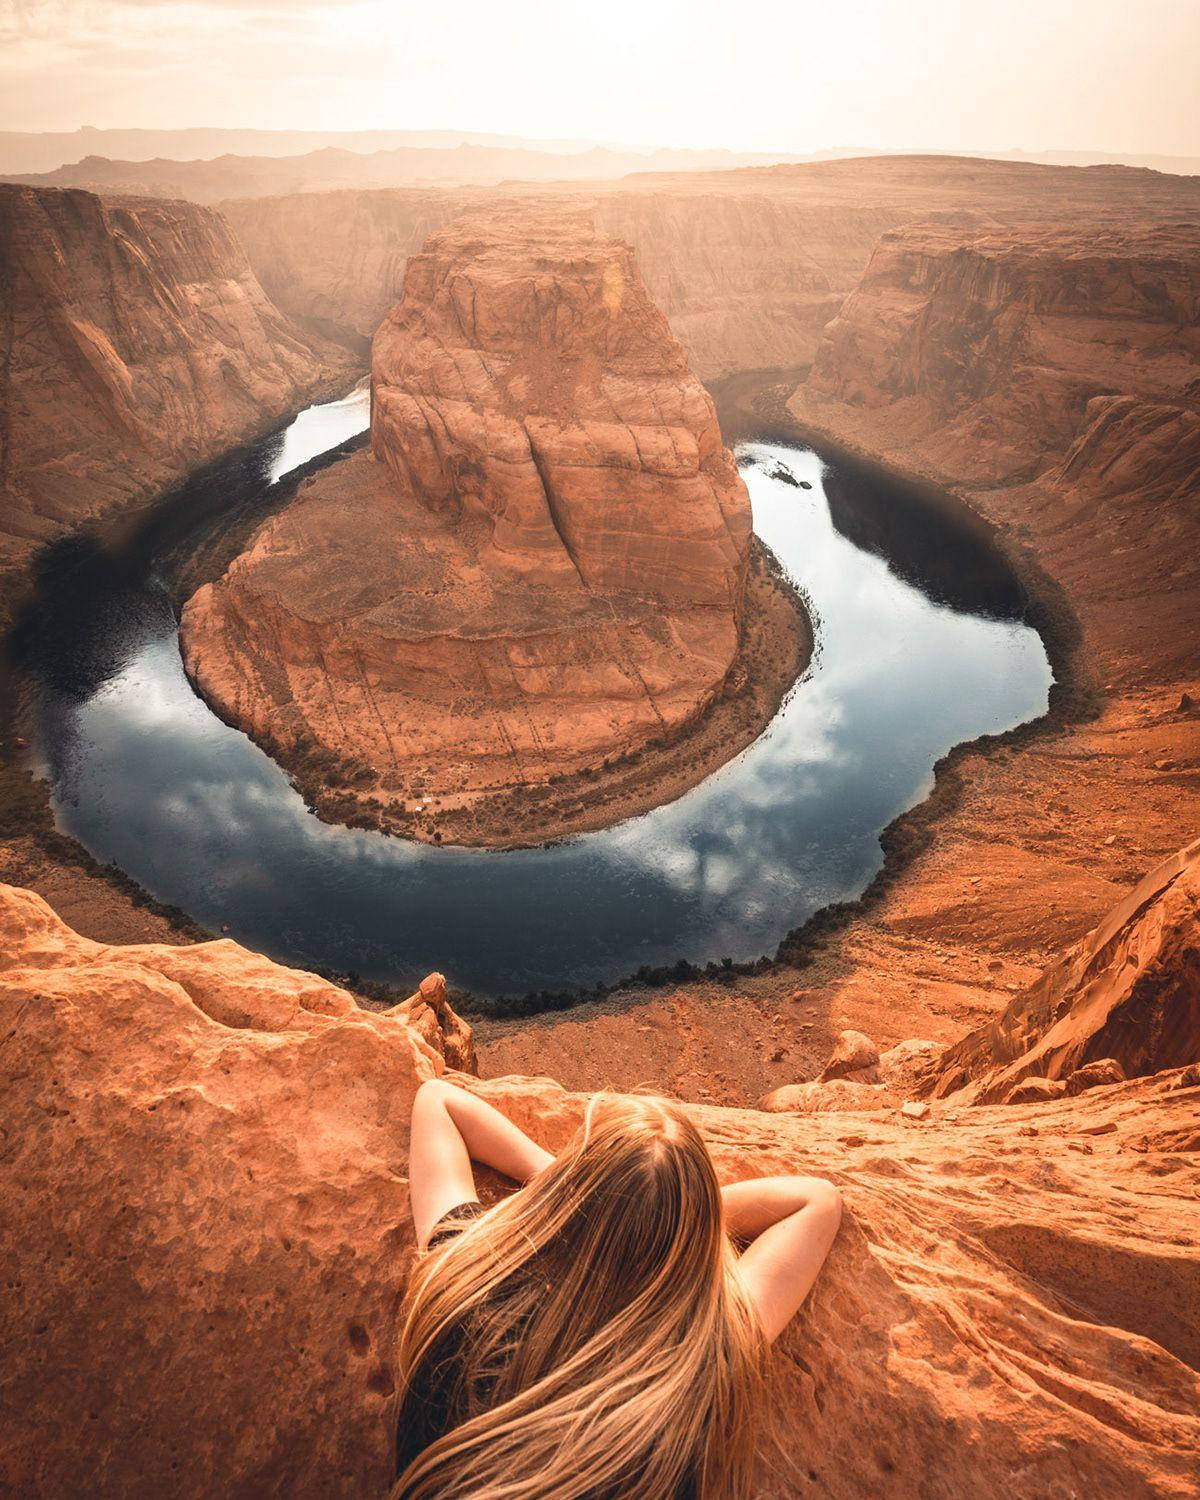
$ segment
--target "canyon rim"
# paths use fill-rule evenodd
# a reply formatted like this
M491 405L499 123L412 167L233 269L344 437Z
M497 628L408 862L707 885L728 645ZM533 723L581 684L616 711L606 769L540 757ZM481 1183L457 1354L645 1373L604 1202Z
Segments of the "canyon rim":
M557 1152L599 1091L666 1095L695 1123L722 1181L816 1173L841 1191L843 1224L808 1301L770 1352L752 1500L1192 1500L1200 1491L1200 174L1192 69L1200 27L1188 8L1063 0L1004 18L761 5L738 19L647 4L524 18L481 6L274 5L96 1L1 22L0 242L0 1491L16 1497L384 1496L395 1480L399 1308L418 1256L409 1199L411 1105L424 1081L456 1082ZM466 106L482 130L423 127ZM479 1184L489 1206L514 1186L490 1171ZM514 1472L527 1500L558 1493Z

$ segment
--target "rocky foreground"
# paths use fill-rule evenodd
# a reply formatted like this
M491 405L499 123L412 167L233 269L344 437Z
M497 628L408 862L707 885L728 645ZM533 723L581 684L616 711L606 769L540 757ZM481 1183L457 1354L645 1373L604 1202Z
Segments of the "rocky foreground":
M35 546L95 517L146 499L204 462L268 428L350 364L342 350L312 342L263 293L235 236L221 215L189 203L97 198L86 192L0 185L0 364L3 368L2 489L0 493L0 569L27 559Z
M316 478L287 510L263 527L221 580L200 589L183 610L181 637L187 671L216 710L277 752L321 801L331 783L367 821L462 842L529 842L564 827L530 806L495 816L495 799L640 762L644 752L678 740L746 676L745 646L776 593L763 567L751 571L750 500L718 429L712 403L643 287L629 247L596 234L585 217L562 215L459 221L408 261L403 298L375 336L372 360L372 453L353 456ZM798 666L795 628L781 631L772 663L779 690L754 721L731 730L717 762L748 741L772 713ZM687 771L694 783L713 765L713 745ZM644 783L644 806L682 789ZM588 786L565 794L577 814Z
M8 1083L0 1100L3 1248L9 1290L0 1310L0 1481L14 1494L351 1496L384 1491L390 1473L394 1319L412 1249L405 1180L408 1105L421 1078L473 1066L469 1034L446 1005L438 979L388 1014L363 1012L345 991L224 942L111 948L77 936L33 893L0 886L0 1025ZM773 1356L773 1396L785 1431L788 1467L763 1473L763 1495L987 1497L1148 1496L1191 1500L1200 1466L1200 1076L1193 1065L1115 1082L1090 1075L1078 1091L1032 1103L984 1106L898 1098L853 1076L822 1085L837 1104L800 1114L695 1108L724 1178L796 1170L828 1174L846 1193L847 1219L812 1300ZM578 1120L583 1100L545 1079L502 1078L483 1085L459 1071L553 1150ZM1098 940L1096 961L1115 974L1126 951ZM1141 1026L1155 1026L1153 991L1142 990ZM1183 955L1200 940L1194 900ZM1151 925L1162 893L1140 903Z

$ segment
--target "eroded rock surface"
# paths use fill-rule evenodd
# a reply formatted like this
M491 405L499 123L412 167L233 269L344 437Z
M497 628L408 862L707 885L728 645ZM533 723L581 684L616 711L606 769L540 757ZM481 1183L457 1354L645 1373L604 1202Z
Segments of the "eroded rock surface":
M265 526L222 579L199 590L184 610L181 634L187 670L218 711L294 762L324 755L350 765L371 807L462 809L479 797L593 768L679 734L724 693L739 646L750 558L749 497L720 435L711 402L646 293L627 245L595 235L586 219L558 214L545 219L464 221L440 232L407 266L404 297L376 335L373 357L372 455L357 455L318 477L288 510Z
M15 1493L356 1495L382 1492L389 1474L395 1377L390 1340L411 1248L404 1179L407 1114L415 1084L443 1065L399 1016L362 1013L345 992L224 943L110 948L75 937L33 894L0 886L0 1023L7 1079L0 1101L4 1255L12 1286L0 1309L0 1399L5 1433L0 1478ZM1195 1237L1197 1083L1178 1070L1044 1104L963 1110L936 1100L921 1119L887 1108L787 1116L695 1108L724 1179L795 1170L830 1175L846 1194L847 1220L806 1312L783 1336L771 1370L788 1463L763 1477L764 1494L864 1499L888 1493L1035 1499L1079 1493L1191 1498L1200 1450L1200 1256ZM498 1079L479 1087L552 1150L576 1124L584 1101L546 1080Z
M980 1024L1031 986L1054 955L1095 927L1135 884L1200 825L1200 722L1191 706L1200 682L1200 388L1196 383L1198 230L1184 207L1194 187L1163 183L1157 191L1178 193L1181 213L1167 216L1149 202L1110 201L1107 225L1050 228L1044 221L978 231L914 225L887 239L827 335L809 378L788 403L805 430L951 488L996 528L997 540L1017 559L1040 603L1040 622L1056 652L1055 732L962 751L941 777L942 806L933 838L914 837L915 856L874 906L832 943L805 983L811 996L830 1012L830 1031L856 1026L885 1044L908 1030L950 1042L966 1023Z
M1200 844L1198 840L1149 873L1098 927L1059 958L1027 993L1017 996L1001 1015L947 1050L939 1061L937 1092L982 1102L1000 1101L1025 1077L1060 1081L1070 1093L1187 1064L1200 1059Z
M411 1249L405 1168L407 1121L414 1089L444 1063L401 1017L362 1012L347 993L308 974L285 970L227 940L179 948L156 945L110 948L76 936L34 894L3 886L0 890L0 1007L5 1083L0 1107L4 1212L0 1241L9 1286L1 1314L2 1485L13 1494L195 1495L268 1493L361 1494L382 1491L386 1474L386 1413L393 1388L390 1322Z
M219 214L189 203L98 199L89 193L0 185L0 357L4 370L0 565L21 559L37 544L88 518L146 496L292 411L333 374L342 356L315 347L264 295L235 237Z
M918 225L883 235L858 286L825 331L817 359L796 405L816 415L827 402L871 411L875 448L907 458L914 449L937 474L968 482L1010 482L1031 476L1073 442L1088 400L1101 392L1135 392L1148 401L1200 400L1200 388L1193 388L1200 355L1200 265L1196 261L1197 231L1189 225L1068 228L1034 224L982 232Z

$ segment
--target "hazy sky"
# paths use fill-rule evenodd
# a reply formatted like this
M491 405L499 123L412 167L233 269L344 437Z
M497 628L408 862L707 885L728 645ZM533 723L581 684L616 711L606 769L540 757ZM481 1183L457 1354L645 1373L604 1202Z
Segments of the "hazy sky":
M541 5L530 0L28 0L0 0L0 128L35 130L131 126L231 125L276 128L457 128L549 137L806 152L837 145L982 149L1082 148L1200 155L1200 0L915 0L688 0L559 0Z

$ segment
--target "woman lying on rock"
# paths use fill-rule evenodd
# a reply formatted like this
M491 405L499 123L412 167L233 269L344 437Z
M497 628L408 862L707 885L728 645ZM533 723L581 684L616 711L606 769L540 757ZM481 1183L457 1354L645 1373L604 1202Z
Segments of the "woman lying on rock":
M681 1109L663 1099L596 1096L576 1136L555 1158L489 1104L443 1080L419 1088L412 1115L410 1189L420 1258L406 1300L399 1350L404 1391L398 1429L398 1479L392 1500L464 1500L468 1495L533 1500L736 1500L750 1493L761 1416L766 1345L789 1323L813 1285L839 1227L841 1197L828 1181L803 1177L762 1178L721 1188L703 1138ZM475 1197L472 1160L493 1168L525 1186L486 1211Z

